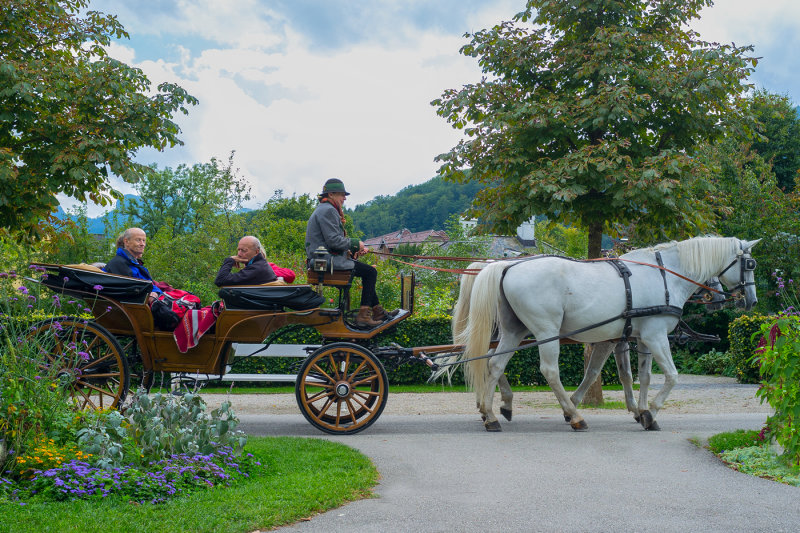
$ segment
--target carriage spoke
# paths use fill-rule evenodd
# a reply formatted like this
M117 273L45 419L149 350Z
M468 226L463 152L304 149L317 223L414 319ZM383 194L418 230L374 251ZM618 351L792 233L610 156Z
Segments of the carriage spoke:
M328 375L324 370L317 365L315 363L314 367L317 371L325 377L329 382L333 383L337 380Z

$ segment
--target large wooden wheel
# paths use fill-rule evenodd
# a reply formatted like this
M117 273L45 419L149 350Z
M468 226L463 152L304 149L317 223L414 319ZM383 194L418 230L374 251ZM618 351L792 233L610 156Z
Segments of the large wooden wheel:
M80 409L103 409L115 407L124 401L129 387L130 379L129 367L123 349L115 337L104 328L96 323L75 317L66 317L48 320L38 323L30 335L30 342L35 342L42 359L41 366L61 382L65 382L75 406Z
M334 343L320 348L309 356L302 365L296 381L296 399L301 412L310 423L322 431L332 434L353 434L365 429L377 420L385 407L388 394L388 384L385 370L380 361L367 349L351 343Z

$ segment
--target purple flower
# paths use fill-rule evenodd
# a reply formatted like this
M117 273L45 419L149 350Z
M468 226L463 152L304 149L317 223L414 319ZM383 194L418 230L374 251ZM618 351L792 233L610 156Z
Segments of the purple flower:
M13 279L16 278L17 275L15 271L14 270L10 270L8 274L9 278Z
M9 277L8 273L4 272L0 272L0 279L5 279Z
M27 295L28 294L28 290L25 286L21 286L17 289L22 293Z
M111 306L107 306L106 311L106 312L110 312L112 309L112 307Z
M53 328L58 331L63 331L63 328L60 322L56 321L51 324L53 324Z
M64 276L63 281L64 283L68 282L70 278L68 276Z
M93 288L94 290L99 292L99 291L103 290L103 286L99 284L97 284L93 286Z
M88 353L83 351L81 351L77 353L84 361L88 361L90 357Z

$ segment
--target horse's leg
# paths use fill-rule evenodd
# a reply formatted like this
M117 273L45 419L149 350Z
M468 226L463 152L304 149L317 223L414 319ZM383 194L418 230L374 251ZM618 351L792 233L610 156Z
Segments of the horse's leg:
M487 386L484 396L479 402L479 408L484 418L484 424L487 431L501 431L501 427L499 422L493 412L493 402L495 390L501 378L504 374L506 364L513 354L513 350L518 347L519 343L524 337L524 333L516 335L506 332L502 333L497 347L495 351L498 355L493 356L488 363L488 369Z
M540 364L540 370L555 394L565 414L565 418L569 417L571 427L576 431L588 429L586 422L578 412L575 406L569 397L561 382L560 377L558 363L558 359L560 348L558 342L549 342L539 346ZM540 338L548 338L555 334L551 332L544 332L539 335Z
M508 407L508 415L506 416L501 407L501 412L507 419L511 420L511 390L504 372L507 364L520 342L529 332L525 325L517 317L504 299L498 307L497 324L499 335L498 345L493 353L498 354L488 360L488 379L484 397L479 402L479 408L484 417L484 425L488 431L501 431L500 423L494 415L492 405L496 386L499 384L501 389L501 397L504 402L503 407ZM502 389L507 387L507 395Z
M648 347L642 341L637 342L638 360L640 390L638 403L639 409L634 415L636 422L641 422L641 413L648 409L648 396L652 370L652 353Z
M633 388L633 378L631 370L629 351L630 347L628 342L618 342L614 348L615 360L620 381L623 386L626 405L628 411L633 413L637 423L639 418L639 410L638 405L634 397Z
M512 418L512 409L513 393L505 373L503 373L498 380L498 384L503 404L500 408L500 414L510 422Z
M571 395L570 399L575 406L579 405L591 385L595 382L614 346L611 342L601 342L599 343L593 343L590 345L592 349L587 367L582 380L575 392ZM570 416L564 411L564 417L567 422L571 422Z
M663 405L677 381L677 370L674 364L671 354L668 341L664 334L663 339L659 338L654 342L648 340L648 347L651 349L653 357L660 367L664 375L665 380L663 385L654 399L649 405L649 409L641 412L640 422L646 430L659 430L660 428L655 420L658 412Z

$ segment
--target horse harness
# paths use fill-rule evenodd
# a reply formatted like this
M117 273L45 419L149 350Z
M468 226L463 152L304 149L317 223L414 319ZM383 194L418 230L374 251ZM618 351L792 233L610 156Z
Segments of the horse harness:
M680 319L683 313L683 308L669 304L670 296L666 276L667 272L691 282L708 291L720 292L670 270L664 266L660 251L656 251L655 256L658 266L633 260L616 258L603 259L615 268L624 281L626 300L626 308L623 312L616 316L591 325L564 334L526 343L525 348L531 348L543 344L567 338L621 319L625 319L622 336L618 341L625 342L630 338L632 330L632 318L660 315L671 315ZM632 303L632 291L629 279L632 273L624 262L630 262L659 269L663 280L665 295L665 304L661 305L633 308ZM732 294L738 291L743 291L748 286L755 285L755 282L745 282L746 272L756 270L756 261L750 257L744 257L742 249L737 256L719 275L720 276L738 262L740 263L740 282L728 293L722 294ZM555 255L543 254L515 261L503 270L500 281L501 286L507 272L514 266L523 262L548 257L555 257L569 261L582 262L581 260ZM433 363L433 369L465 363L475 360L494 357L501 354L515 352L519 347L501 352L496 352L451 363ZM687 325L688 332L706 340L719 340L709 336L704 336L692 331ZM430 357L433 360L446 355Z

